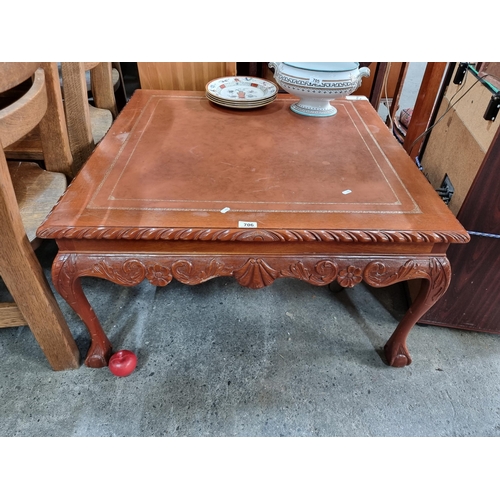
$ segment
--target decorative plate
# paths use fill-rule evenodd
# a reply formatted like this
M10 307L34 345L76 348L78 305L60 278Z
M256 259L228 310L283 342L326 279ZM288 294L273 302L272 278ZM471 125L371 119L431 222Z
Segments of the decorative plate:
M275 97L271 98L268 100L263 100L251 102L237 102L226 100L217 100L212 96L207 93L206 97L210 101L215 104L226 107L230 108L239 109L250 109L265 106L275 100Z
M207 83L206 88L207 95L209 94L222 100L233 102L251 102L269 98L276 95L278 91L278 87L273 83L263 79L252 77L237 76L235 77L224 77L213 80Z
M262 99L253 101L238 101L228 100L220 98L215 97L207 92L206 97L211 101L218 104L225 105L229 105L238 107L242 107L259 106L267 104L275 100L276 99L276 95L266 99Z

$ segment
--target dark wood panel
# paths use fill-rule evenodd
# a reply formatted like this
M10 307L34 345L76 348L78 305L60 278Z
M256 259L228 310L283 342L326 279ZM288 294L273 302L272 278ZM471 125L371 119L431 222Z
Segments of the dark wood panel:
M455 246L450 247L447 254L451 264L452 278L450 287L440 301L421 318L420 323L432 324L500 334L500 238L473 235L470 243L459 248ZM500 236L500 191L499 187L500 175L500 128L492 142L457 217L468 231L487 233Z
M452 277L450 287L437 304L428 311L419 323L438 325L477 331L481 331L500 334L500 239L473 236L470 242L466 245L451 245L448 254L452 270Z
M496 134L471 187L458 214L458 218L467 229L480 232L488 232L500 235L500 128Z

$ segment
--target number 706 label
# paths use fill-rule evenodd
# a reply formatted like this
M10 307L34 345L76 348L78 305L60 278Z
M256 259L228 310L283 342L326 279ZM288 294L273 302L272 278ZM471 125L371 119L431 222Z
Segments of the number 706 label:
M238 227L241 228L257 228L257 222L239 221L238 223Z

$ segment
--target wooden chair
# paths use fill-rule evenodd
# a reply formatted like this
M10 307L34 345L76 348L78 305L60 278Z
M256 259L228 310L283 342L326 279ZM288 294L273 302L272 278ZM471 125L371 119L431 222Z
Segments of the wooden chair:
M69 178L73 177L81 168L90 154L109 128L113 120L119 114L115 95L117 82L116 75L122 87L123 82L118 71L112 69L112 63L108 62L95 63L41 63L46 75L47 92L49 99L47 113L39 126L15 143L5 149L5 154L8 160L28 160L43 161L47 170L62 172ZM89 104L86 73L90 72L90 89L93 105Z
M64 104L70 148L73 156L72 170L74 175L78 172L91 154L96 144L105 136L118 112L114 90L112 71L112 64L108 62L95 62L91 63L75 62L62 62L61 66L64 100ZM94 106L90 104L88 98L86 72L90 70L91 88Z
M28 134L9 146L4 145L5 156L9 160L24 160L44 162L46 170L63 173L69 178L73 177L72 170L73 159L70 148L67 130L57 63L40 63L44 70L47 93L47 111L39 125L30 130ZM15 91L11 89L11 95ZM19 82L23 84L28 82Z
M48 101L44 71L39 63L0 63L0 94L33 77L32 84L27 93L8 106L0 110L0 225L2 234L0 248L0 275L16 303L0 304L0 327L28 325L54 370L77 368L79 364L79 351L32 247L29 239L35 239L36 226L44 218L66 188L66 178L63 173L43 171L37 164L17 162L9 166L2 149L14 143L43 121Z

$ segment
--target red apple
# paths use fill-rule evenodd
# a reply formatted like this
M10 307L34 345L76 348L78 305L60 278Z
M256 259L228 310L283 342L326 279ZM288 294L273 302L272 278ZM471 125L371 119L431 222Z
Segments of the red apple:
M125 377L129 375L133 372L136 367L137 363L137 357L133 351L127 350L120 350L113 354L110 358L108 364L109 370L115 375L121 377Z

